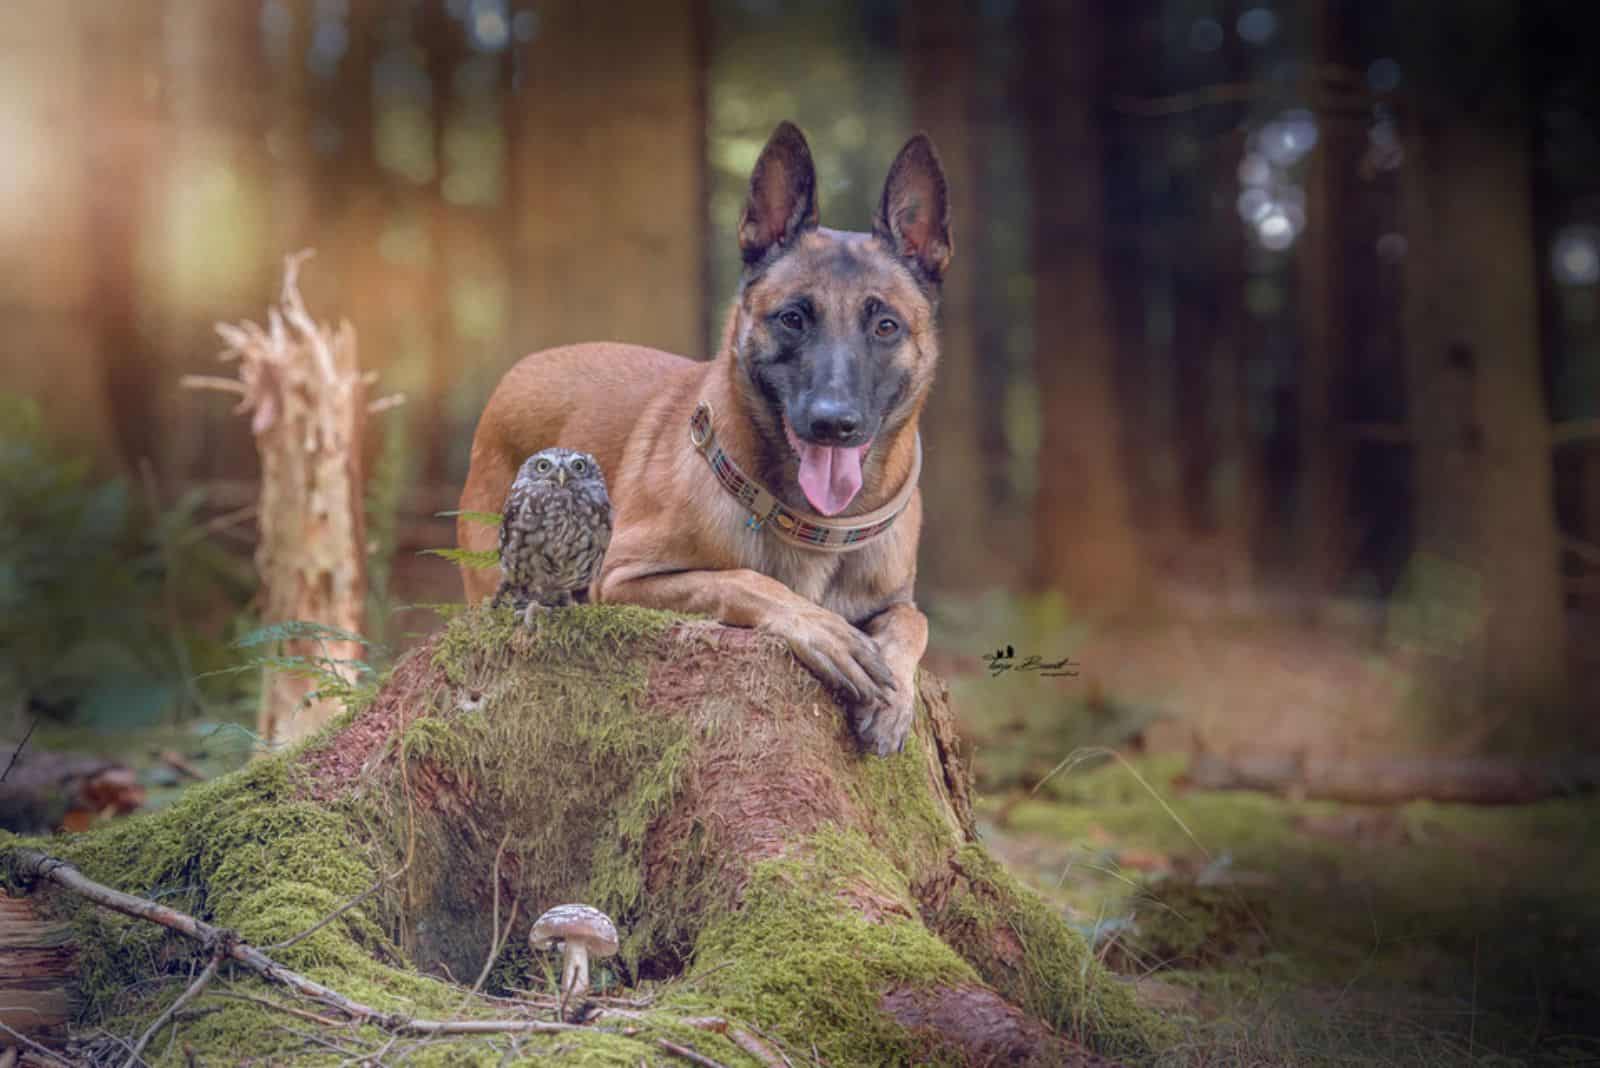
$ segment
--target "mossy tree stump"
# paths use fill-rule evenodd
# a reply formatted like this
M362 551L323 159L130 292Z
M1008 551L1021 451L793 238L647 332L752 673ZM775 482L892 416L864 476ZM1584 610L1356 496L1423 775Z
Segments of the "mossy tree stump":
M744 1023L790 1050L832 1065L1037 1063L1090 1064L1151 1053L1166 1033L1041 900L1015 883L978 845L943 684L922 675L916 729L903 754L886 760L860 754L836 705L773 636L622 606L591 606L550 614L529 634L505 610L471 609L398 665L374 701L294 750L192 790L174 808L71 839L25 843L70 861L91 878L202 916L340 992L397 1013L438 1017L490 1015L495 1007L459 988L482 972L494 941L494 918L516 917L485 989L492 992L544 981L525 939L533 919L551 905L581 900L614 916L624 942L611 978L622 985L665 980L624 1032L597 1025L567 1034L427 1039L407 1060L500 1063L505 1055L599 1064L669 1063L656 1038L682 1043L726 1066L760 1063L726 1035L694 1029L684 1021L709 1014ZM118 1034L136 1033L178 995L201 949L167 931L37 888L34 904L74 926L80 957L80 1022ZM146 1059L180 1063L186 1054L340 1061L340 1050L311 1044L295 1020L219 989L187 1006L178 1042L154 1041ZM383 888L291 945L284 944L380 881ZM237 992L277 996L244 973L228 981ZM0 838L0 861L23 842Z

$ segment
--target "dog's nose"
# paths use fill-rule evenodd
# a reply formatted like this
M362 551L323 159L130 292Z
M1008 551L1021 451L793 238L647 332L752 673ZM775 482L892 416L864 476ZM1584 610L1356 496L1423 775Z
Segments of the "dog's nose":
M856 433L862 423L861 412L847 402L828 400L820 400L812 404L808 413L812 440L820 442L841 441Z

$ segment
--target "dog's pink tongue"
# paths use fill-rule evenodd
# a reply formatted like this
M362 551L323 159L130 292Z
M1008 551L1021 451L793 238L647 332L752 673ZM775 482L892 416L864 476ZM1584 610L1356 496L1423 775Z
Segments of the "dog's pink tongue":
M866 446L844 447L827 447L793 439L801 461L798 480L805 495L818 512L826 516L836 515L849 505L862 486L861 458Z

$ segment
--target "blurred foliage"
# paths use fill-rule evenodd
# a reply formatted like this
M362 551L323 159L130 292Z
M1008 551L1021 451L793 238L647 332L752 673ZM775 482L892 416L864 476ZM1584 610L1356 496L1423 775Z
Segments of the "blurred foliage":
M390 659L388 650L364 637L334 626L309 621L293 620L255 628L235 639L229 647L244 654L244 662L213 672L215 676L256 676L262 671L274 671L313 682L317 687L306 695L305 702L332 700L350 708L363 707L375 696L382 673L380 666ZM362 658L339 657L331 654L327 642L351 642L369 650L369 656ZM315 651L294 653L283 651L287 641Z
M365 489L364 507L368 549L367 572L368 593L366 607L366 627L369 637L377 641L386 641L390 615L395 606L391 588L394 555L397 547L401 503L414 462L406 422L393 418L383 423L381 448Z
M46 436L37 404L28 399L0 397L0 526L0 708L23 708L56 719L98 726L147 724L194 713L210 705L236 705L243 697L237 686L194 684L185 666L199 673L232 660L224 641L202 634L195 619L237 614L252 594L254 580L248 564L208 544L195 518L203 498L188 493L171 508L155 514L124 478L94 479L88 460L64 455ZM169 605L174 619L162 618Z

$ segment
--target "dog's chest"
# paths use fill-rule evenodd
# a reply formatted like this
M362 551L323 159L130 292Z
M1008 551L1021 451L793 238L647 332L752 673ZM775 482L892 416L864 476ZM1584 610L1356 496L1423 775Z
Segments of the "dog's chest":
M746 543L744 565L778 580L805 599L828 609L848 620L859 622L883 609L887 602L887 593L891 586L897 587L885 573L888 557L877 544L848 553L826 553L790 546L771 537L756 536Z

